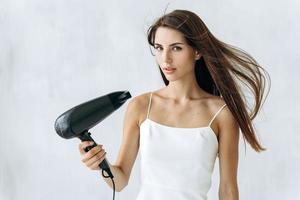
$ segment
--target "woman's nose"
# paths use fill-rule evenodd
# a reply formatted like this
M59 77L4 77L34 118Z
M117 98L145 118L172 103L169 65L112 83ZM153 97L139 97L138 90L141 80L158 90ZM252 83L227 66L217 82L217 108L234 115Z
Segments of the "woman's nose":
M165 50L162 54L162 61L166 63L170 63L172 61L171 57L171 53L167 50Z

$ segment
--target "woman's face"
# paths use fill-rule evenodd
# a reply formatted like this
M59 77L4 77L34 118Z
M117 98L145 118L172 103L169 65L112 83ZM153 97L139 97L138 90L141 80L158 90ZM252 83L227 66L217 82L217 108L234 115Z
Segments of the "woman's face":
M173 81L186 76L194 76L194 68L196 60L200 58L200 55L192 47L188 45L182 33L176 30L170 28L164 27L159 27L156 31L154 45L154 52L157 64L158 64L166 77L169 81Z

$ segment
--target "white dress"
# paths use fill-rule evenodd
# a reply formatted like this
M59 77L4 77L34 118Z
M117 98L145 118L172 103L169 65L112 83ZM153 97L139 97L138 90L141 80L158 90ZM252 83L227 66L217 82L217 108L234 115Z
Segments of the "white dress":
M151 93L146 120L140 125L140 141L141 175L141 186L136 200L206 200L208 192L211 186L211 175L213 171L215 162L218 152L218 141L214 132L210 125L218 114L226 105L225 103L216 113L210 122L208 126L196 128L180 128L163 125L148 118L151 104L152 93Z

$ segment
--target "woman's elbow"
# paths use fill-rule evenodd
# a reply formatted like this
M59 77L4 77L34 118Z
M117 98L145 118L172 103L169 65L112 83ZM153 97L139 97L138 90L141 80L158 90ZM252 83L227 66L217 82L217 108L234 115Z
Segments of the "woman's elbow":
M116 192L120 192L124 189L125 189L128 184L128 183L125 185L122 186L124 187L116 188Z
M219 199L222 200L239 200L239 195L238 186L236 185L234 186L230 186L220 187L219 192Z

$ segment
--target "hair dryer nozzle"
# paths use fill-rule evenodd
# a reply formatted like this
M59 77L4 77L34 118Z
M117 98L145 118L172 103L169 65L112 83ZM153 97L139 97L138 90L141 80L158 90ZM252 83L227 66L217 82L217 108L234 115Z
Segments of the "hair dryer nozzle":
M81 104L70 109L62 114L56 119L55 124L55 129L58 135L66 139L75 137L79 137L83 132L87 131L99 123L120 107L125 101L131 97L130 93L127 91L116 91L118 92L113 92L94 99Z

